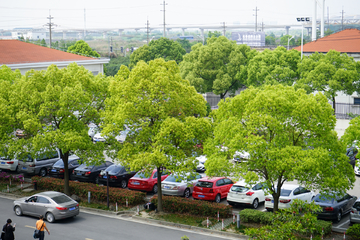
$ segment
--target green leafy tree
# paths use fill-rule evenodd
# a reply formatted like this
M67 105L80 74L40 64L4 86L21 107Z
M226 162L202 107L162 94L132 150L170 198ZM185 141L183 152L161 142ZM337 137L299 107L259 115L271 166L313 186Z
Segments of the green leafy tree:
M75 153L87 163L97 164L104 160L102 145L93 144L88 135L88 125L90 122L99 123L99 110L103 108L108 86L108 79L100 74L95 76L85 68L72 62L67 68L59 69L54 65L49 66L46 71L36 71L32 70L28 72L21 78L16 80L12 85L9 99L14 113L16 125L26 133L26 137L21 139L16 140L12 139L2 145L9 148L14 155L21 155L25 152L35 156L40 151L46 151L58 148L62 159L64 163L64 177L65 181L64 192L69 195L68 158L71 152ZM9 121L8 125L13 123Z
M265 44L268 45L275 45L275 38L272 36L266 36L265 39Z
M158 211L162 211L161 174L166 170L174 173L194 170L195 166L193 155L201 154L202 148L198 147L209 135L211 131L211 125L207 119L193 116L205 116L206 112L205 99L185 80L181 79L176 61L166 61L162 59L155 59L147 64L141 60L131 71L123 65L111 84L110 91L111 97L106 100L106 106L104 116L106 123L104 134L116 133L123 128L125 124L131 129L131 133L117 150L117 160L126 166L130 166L134 170L143 170L148 174L155 168L158 173L157 184L154 191L158 191Z
M350 96L356 90L360 89L357 87L360 77L359 73L357 69L357 64L352 57L333 50L330 50L327 54L315 53L305 58L299 63L298 70L300 74L300 79L297 83L297 86L301 87L307 90L308 93L318 91L323 93L333 104L334 112L336 104L335 98L340 91Z
M121 65L129 66L130 62L130 58L129 56L125 57L120 56L120 57L115 58L111 58L109 63L104 65L104 68L105 66L107 70L106 73L107 76L115 76L119 70Z
M334 33L334 31L332 31L329 27L324 33L325 37L326 36L330 35Z
M96 57L100 57L100 54L95 51L96 50L91 49L91 47L83 40L79 40L73 45L67 48L67 52L68 52L80 55Z
M209 31L208 34L208 38L212 38L213 37L217 38L223 35L222 34L222 33L218 31L214 31L214 32Z
M213 37L207 40L207 45L197 44L192 47L192 51L184 56L184 60L180 63L181 77L188 80L195 88L199 93L213 92L218 95L223 99L227 93L234 94L235 91L244 85L247 77L246 74L246 67L249 61L256 53L256 51L245 45L237 45L235 41L231 41L222 36L217 38Z
M357 147L360 147L360 116L356 116L355 118L351 119L349 123L349 127L345 130L344 134L341 138L341 139L345 146L350 146L354 144L355 143Z
M185 39L181 39L179 38L175 40L177 41L175 42L177 42L185 49L186 53L189 53L191 51L191 47L192 45L189 40Z
M171 40L167 38L161 38L157 40L150 41L149 45L145 45L139 48L132 53L130 57L130 67L133 68L139 61L143 61L148 62L158 58L162 58L166 61L174 60L176 63L180 63L183 59L183 56L186 52L182 45L176 41Z
M47 45L45 39L42 39L40 43L40 46L47 47Z
M247 68L247 73L246 86L261 86L265 84L275 84L279 83L291 86L299 78L298 71L298 64L300 61L301 55L299 51L293 50L288 51L283 47L278 47L274 50L270 50L266 49L262 52L259 53L249 61Z
M321 192L338 191L342 193L353 187L355 179L353 170L345 154L345 146L339 141L334 129L336 120L331 107L323 94L319 93L315 95L306 93L303 89L296 90L292 87L279 85L266 85L263 90L251 87L233 98L219 103L219 109L211 113L215 122L214 137L207 141L204 148L208 158L205 164L207 176L230 176L242 178L249 182L259 179L265 183L274 199L274 211L277 211L281 188L285 182L297 180L301 184L309 189L316 189ZM236 151L247 151L250 155L249 160L235 165L229 161L229 156L233 155ZM220 151L219 145L227 146L227 151Z

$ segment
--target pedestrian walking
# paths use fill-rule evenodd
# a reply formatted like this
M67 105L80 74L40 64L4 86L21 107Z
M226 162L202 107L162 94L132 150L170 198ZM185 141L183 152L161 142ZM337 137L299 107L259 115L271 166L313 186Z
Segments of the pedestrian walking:
M43 215L40 215L39 219L36 223L36 230L37 228L40 232L39 240L44 240L44 228L48 233L50 236L50 233L47 227L46 228L46 224L43 219Z
M14 234L15 228L15 226L17 224L12 225L14 226L11 225L12 221L11 219L7 219L7 223L4 225L2 230L4 234L1 234L2 238L2 240L14 240L15 238Z

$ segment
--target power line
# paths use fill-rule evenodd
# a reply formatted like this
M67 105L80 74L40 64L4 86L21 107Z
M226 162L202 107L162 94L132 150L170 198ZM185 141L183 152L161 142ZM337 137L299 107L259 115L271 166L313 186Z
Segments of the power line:
M54 18L52 16L51 18L50 11L49 9L49 17L46 18L49 19L49 23L45 24L45 27L46 25L49 29L49 45L51 49L52 35L51 31L53 26L55 26L55 24L50 21Z

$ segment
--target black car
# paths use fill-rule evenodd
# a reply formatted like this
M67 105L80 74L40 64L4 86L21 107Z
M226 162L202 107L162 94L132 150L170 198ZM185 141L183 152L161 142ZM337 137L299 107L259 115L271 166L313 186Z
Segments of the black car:
M101 171L106 169L109 166L114 164L108 160L100 165L96 166L95 165L91 165L87 166L86 164L82 164L78 167L74 169L71 175L71 179L74 180L86 182L93 182L97 184L99 183L99 175Z
M103 170L99 176L99 183L102 184L107 185L107 177L109 177L109 186L119 186L123 188L127 188L128 180L136 174L136 171L131 171L123 166L116 164L114 164ZM107 171L108 175L105 175Z
M349 162L352 166L354 169L355 165L357 159L356 156L358 152L358 149L355 147L351 147L346 150L346 154L349 158Z
M322 194L317 194L314 199L313 199L316 204L322 207L323 211L317 214L319 219L330 220L334 220L332 221L338 222L341 220L342 216L350 212L353 205L357 198L356 196L352 196L348 194L340 195L336 193L332 193L332 197L326 196Z
M51 177L60 178L64 178L64 172L65 172L63 160L58 160L58 161L54 163L54 164L48 171L49 176ZM69 178L70 178L72 171L79 166L81 161L77 156L73 155L74 156L70 156L68 160L68 166Z

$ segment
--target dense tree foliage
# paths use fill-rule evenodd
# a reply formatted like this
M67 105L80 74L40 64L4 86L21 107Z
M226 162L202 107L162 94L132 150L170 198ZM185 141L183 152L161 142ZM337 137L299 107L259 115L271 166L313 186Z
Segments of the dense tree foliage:
M284 182L296 180L308 188L326 192L334 190L342 193L353 187L355 179L353 170L345 153L345 148L338 139L334 129L336 121L333 111L326 98L322 93L308 95L303 89L296 90L292 87L287 87L279 84L265 86L263 90L250 87L233 98L219 103L219 109L213 112L213 117L215 122L214 137L208 140L205 146L205 151L209 157L205 164L209 176L226 176L241 177L249 181L259 179L265 182L274 199L274 210L278 210L278 202L281 188ZM235 165L229 161L229 156L233 155L236 151L247 151L250 155L250 160ZM220 151L219 145L227 147L228 151Z
M120 57L115 58L111 58L109 63L105 64L104 67L106 70L105 74L108 76L114 76L119 70L121 65L127 66L128 67L130 63L130 58L129 56L125 57L120 56Z
M194 86L197 91L201 93L212 92L219 95L223 99L227 93L234 94L234 92L245 84L247 79L246 72L246 67L250 59L255 55L256 51L245 45L237 45L235 41L231 41L222 36L217 38L213 37L207 40L207 45L197 44L192 47L192 51L184 56L184 60L180 63L181 77L189 80L190 84Z
M358 63L356 63L352 57L333 50L330 50L327 54L315 53L305 58L299 63L298 67L300 75L300 79L297 83L297 86L306 89L308 93L317 91L322 92L329 100L333 102L333 107L335 111L335 97L341 92L351 96L354 91L360 90L358 86L360 77L358 69L357 70Z
M2 93L0 98L9 100L9 122L2 123L9 128L13 126L24 131L25 137L20 139L11 138L2 142L2 151L7 150L9 154L20 156L23 154L30 154L35 157L39 152L52 150L58 148L65 167L65 185L64 192L69 195L68 158L71 152L75 152L78 156L87 156L82 159L86 162L98 163L104 160L102 147L98 144L94 145L88 135L88 124L91 122L99 123L100 119L99 110L103 108L109 80L102 75L93 76L93 74L84 68L74 63L65 68L59 69L54 65L49 66L46 71L36 71L32 70L27 72L25 76L15 79L10 86L6 81L0 82L8 88L8 94ZM7 135L12 135L8 131Z
M248 62L247 73L246 86L261 86L265 84L275 84L279 83L291 86L299 78L298 71L297 71L301 56L300 52L295 50L288 51L283 47L278 47L274 50L265 49L263 52L260 52Z
M96 50L91 49L91 47L83 40L79 40L73 45L69 47L68 46L67 52L73 53L75 54L82 55L90 57L100 57L100 54L95 51Z
M179 63L183 60L183 56L186 52L184 48L176 41L171 40L167 38L162 38L150 41L149 45L145 45L139 48L132 53L130 57L130 66L131 68L135 67L138 62L141 61L149 62L150 61L158 58L162 58L166 61L173 60Z
M202 148L196 147L197 144L201 144L209 135L212 126L207 119L194 116L204 116L206 112L205 99L185 80L181 79L176 61L166 61L162 59L154 59L147 64L141 60L131 71L123 65L111 84L110 91L111 97L106 100L106 105L104 116L106 123L104 134L116 133L124 128L125 124L131 129L124 143L117 149L117 160L130 167L134 170L143 170L148 173L155 168L158 172L158 210L162 212L161 189L161 173L166 169L172 172L193 171L195 165L193 156L202 152Z

